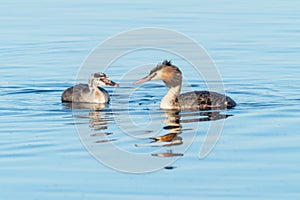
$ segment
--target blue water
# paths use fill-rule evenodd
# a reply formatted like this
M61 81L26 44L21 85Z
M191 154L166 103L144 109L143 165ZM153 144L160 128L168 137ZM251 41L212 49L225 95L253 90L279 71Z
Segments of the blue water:
M0 11L0 136L0 199L184 199L299 199L300 195L300 139L299 135L300 69L300 26L299 1L267 0L247 2L232 0L226 1L151 1L147 2L114 0L109 2L89 1L85 3L81 1L64 2L56 1L10 1L1 4ZM218 142L212 152L203 159L199 159L199 152L208 128L212 121L190 122L189 119L204 118L196 113L186 112L180 113L183 131L180 136L184 144L164 148L152 146L151 140L147 138L131 140L119 130L117 122L126 122L127 118L121 118L128 110L118 106L112 109L113 104L99 111L88 108L74 111L59 101L62 91L75 83L77 74L88 55L98 44L119 33L142 27L155 27L171 29L185 34L204 47L216 66L222 78L226 93L238 103L236 108L225 113L233 116L224 119L225 124ZM87 132L86 138L99 148L112 143L130 152L144 153L159 163L171 158L150 155L156 150L160 153L176 153L176 162L172 162L156 172L135 174L117 171L96 160L84 146L77 131L83 127ZM160 135L168 133L165 113L158 109L160 100L166 91L163 83L155 82L140 86L129 102L130 116L139 128L124 125L134 135L151 133L156 128L161 130ZM158 63L165 59L171 59L180 67L184 68L188 65L175 55L150 53L146 51L116 61L113 68L107 72L112 80L118 81L125 71L136 64ZM120 88L106 88L112 95L113 103L126 101L126 95L123 91L135 87L130 79L125 79L120 82ZM184 72L193 89L206 88L204 81L186 71ZM123 163L139 167L140 164L109 152L103 153ZM141 77L149 73L147 67ZM151 120L154 127L146 127ZM190 146L185 146L188 141L192 141ZM108 136L93 135L102 133ZM191 131L196 131L195 138ZM184 90L190 89L185 85Z

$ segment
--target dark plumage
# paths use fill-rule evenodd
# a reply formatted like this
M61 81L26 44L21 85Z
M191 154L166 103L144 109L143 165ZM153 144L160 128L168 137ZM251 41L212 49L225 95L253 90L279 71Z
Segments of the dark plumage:
M147 81L154 80L162 80L169 89L168 93L164 97L161 102L160 107L164 109L197 109L201 110L222 109L226 109L233 108L237 104L229 97L215 92L205 91L194 91L181 94L180 93L182 81L182 74L178 67L172 65L171 61L164 60L161 64L158 64L155 68L150 71L149 75L135 82L135 84L139 84Z
M203 91L194 91L185 93L179 95L178 100L179 106L183 109L194 109L205 110L209 110L214 109L212 110L223 109L228 109L232 108L237 105L236 104L230 97L215 92Z

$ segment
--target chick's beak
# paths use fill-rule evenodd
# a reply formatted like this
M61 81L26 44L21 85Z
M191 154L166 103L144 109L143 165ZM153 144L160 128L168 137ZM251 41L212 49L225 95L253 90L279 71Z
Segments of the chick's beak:
M104 83L109 86L114 86L118 87L119 85L119 84L113 81L109 80L108 80Z

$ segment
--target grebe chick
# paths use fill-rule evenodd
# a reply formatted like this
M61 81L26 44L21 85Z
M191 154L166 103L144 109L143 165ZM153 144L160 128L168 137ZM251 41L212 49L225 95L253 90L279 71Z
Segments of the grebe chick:
M112 86L118 86L118 84L108 79L108 78L104 73L98 72L100 73L95 73L91 75L88 84L79 84L71 87L65 90L62 94L61 98L62 102L68 102L89 103L107 103L111 100L110 99L108 92L104 89L99 86L103 86L107 85Z
M149 75L135 82L134 84L140 84L152 80L162 80L169 89L167 93L163 98L160 104L160 108L165 109L195 109L200 110L223 109L227 109L232 108L237 104L229 97L215 92L205 91L194 91L180 94L182 83L182 74L178 67L172 65L170 61L165 60L160 64L150 71Z

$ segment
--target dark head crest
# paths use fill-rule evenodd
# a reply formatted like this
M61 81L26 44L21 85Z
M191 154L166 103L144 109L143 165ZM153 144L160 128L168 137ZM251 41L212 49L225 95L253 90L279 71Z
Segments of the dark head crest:
M169 60L165 60L161 63L164 65L169 66L173 65L171 63L171 60L167 61Z

